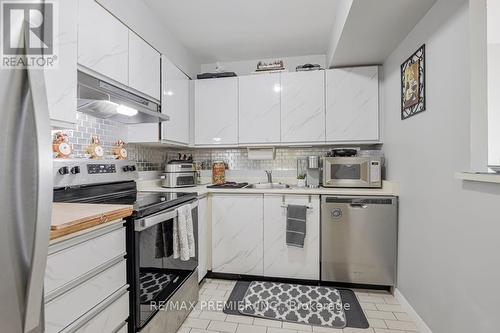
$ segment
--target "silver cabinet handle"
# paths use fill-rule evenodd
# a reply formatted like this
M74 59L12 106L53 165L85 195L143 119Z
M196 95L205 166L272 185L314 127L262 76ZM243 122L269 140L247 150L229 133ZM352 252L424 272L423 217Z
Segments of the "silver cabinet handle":
M49 239L51 219L52 201L52 177L50 176L52 172L52 160L49 115L49 111L44 74L43 69L35 69L28 67L27 72L32 104L30 109L33 113L35 128L35 134L36 141L34 158L37 160L36 179L37 184L36 193L37 200L36 205L36 220L35 220L33 244L30 255L31 257L26 294L26 308L24 322L24 332L29 332L38 327L45 324L42 311L44 277L47 259ZM28 29L24 29L25 36L24 41L28 40Z

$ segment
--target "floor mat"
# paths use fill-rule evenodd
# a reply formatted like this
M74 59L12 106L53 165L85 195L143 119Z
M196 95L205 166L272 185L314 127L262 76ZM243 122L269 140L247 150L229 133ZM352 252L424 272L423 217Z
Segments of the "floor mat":
M159 292L161 292L169 284L173 281L176 276L173 274L169 274L157 272L154 273L150 272L140 272L140 300L141 304L146 304L150 302L155 299Z
M335 328L342 328L346 327L346 319L339 291L335 288L327 287L310 286L294 284L270 282L252 281L249 286L243 299L243 307L239 309L239 312L246 315L264 318L311 325Z
M351 289L337 288L340 293L343 304L350 304L349 308L343 307L345 308L346 324L347 327L368 329L369 324L360 305L354 292ZM251 282L243 281L238 281L232 291L227 302L225 304L223 312L227 314L236 315L244 315L239 312L238 308L242 306L244 297Z

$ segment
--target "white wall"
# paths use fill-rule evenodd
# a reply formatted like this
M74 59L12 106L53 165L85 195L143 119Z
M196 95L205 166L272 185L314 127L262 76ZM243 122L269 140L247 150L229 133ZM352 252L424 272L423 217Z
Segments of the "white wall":
M162 23L160 18L141 0L96 0L103 6L135 32L163 54L190 77L194 78L199 71L200 63L196 57L178 41Z
M383 104L385 115L385 140L384 149L387 159L387 174L389 180L400 182L398 288L434 333L498 332L498 324L500 285L500 267L498 259L500 251L500 220L499 216L500 188L499 184L486 184L460 181L454 178L454 172L466 169L470 163L470 101L469 3L465 0L439 0L384 63ZM426 43L427 85L427 111L406 120L400 120L400 64L423 43Z
M488 38L488 117L489 151L488 158L489 164L500 165L500 78L500 0L488 0L487 4L488 8L487 16L488 26L487 24Z
M264 59L257 59L241 61L229 62L219 62L223 67L225 71L232 71L239 75L247 75L255 71L257 63L260 61L268 62L278 60L283 60L286 68L290 71L295 71L296 66L306 64L306 63L319 64L324 68L326 64L326 55L309 55L307 56L285 57L279 57ZM216 63L209 64L201 64L201 71L202 73L215 71Z

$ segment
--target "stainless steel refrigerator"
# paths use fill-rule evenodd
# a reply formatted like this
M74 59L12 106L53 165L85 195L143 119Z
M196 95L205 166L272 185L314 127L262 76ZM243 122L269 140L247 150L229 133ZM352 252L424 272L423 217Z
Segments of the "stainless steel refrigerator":
M12 333L43 332L44 323L43 306L43 286L50 230L52 202L52 161L49 117L43 69L0 69L0 217L0 332Z

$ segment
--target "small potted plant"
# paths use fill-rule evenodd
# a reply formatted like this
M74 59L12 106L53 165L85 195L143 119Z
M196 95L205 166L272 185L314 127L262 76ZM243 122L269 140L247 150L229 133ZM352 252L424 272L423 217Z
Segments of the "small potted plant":
M300 188L304 188L306 185L306 175L302 173L297 176L297 186Z

